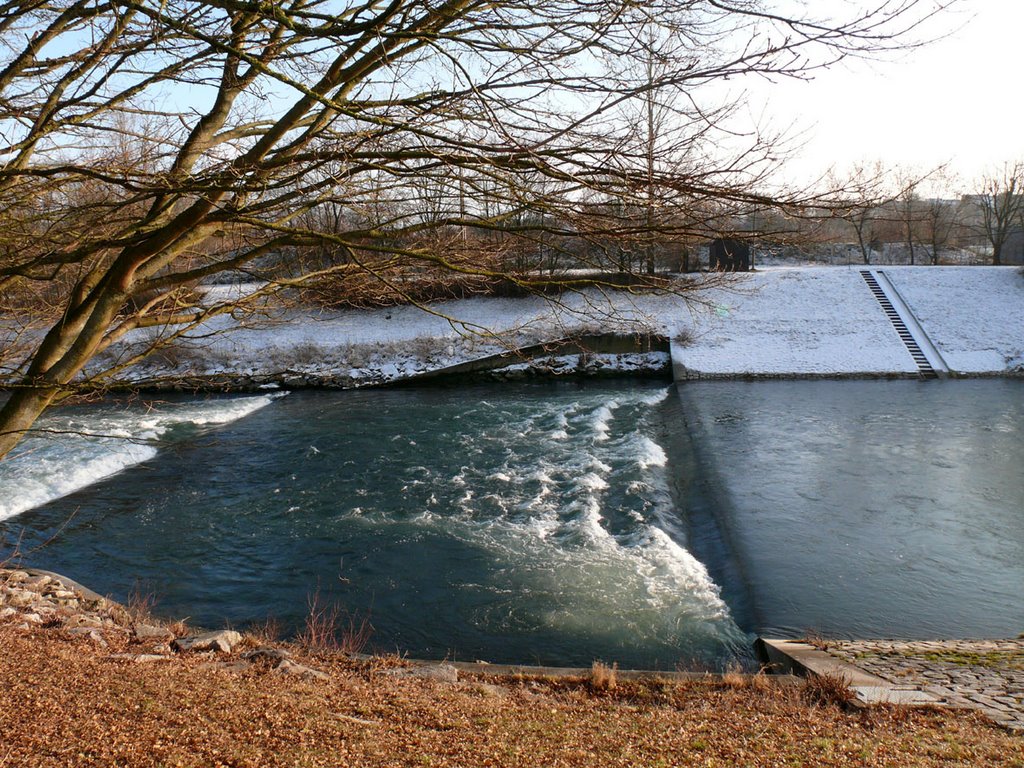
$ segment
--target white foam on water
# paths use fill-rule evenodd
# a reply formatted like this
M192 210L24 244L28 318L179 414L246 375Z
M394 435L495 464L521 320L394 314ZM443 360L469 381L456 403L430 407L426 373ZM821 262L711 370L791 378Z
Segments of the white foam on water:
M657 393L650 395L641 397L640 402L642 405L653 406L659 404L667 399L672 388L665 388Z
M631 548L638 570L644 578L652 605L661 605L671 601L678 595L680 585L688 593L697 597L700 603L708 610L700 618L720 619L728 616L728 609L721 597L719 588L712 580L705 566L688 551L657 526L649 525L639 531Z
M668 456L658 443L636 427L634 417L666 398L668 389L652 394L584 398L534 416L528 431L514 418L476 440L500 447L492 452L498 463L474 465L477 456L485 457L474 442L465 444L467 466L459 467L457 502L435 516L416 518L382 515L380 525L423 525L491 554L492 576L466 589L486 591L493 599L484 600L476 621L493 631L520 630L524 624L603 637L615 643L665 643L688 647L705 641L744 644L747 639L732 619L716 585L702 564L686 550L677 522L664 470ZM627 408L635 410L616 423L616 410L625 415Z
M581 476L577 482L577 487L583 491L590 492L604 490L609 487L607 480L600 475L590 472Z
M603 519L600 500L595 497L588 497L580 506L579 514L576 520L576 527L592 545L599 546L603 543L611 541L611 536L602 524Z
M214 400L184 404L162 404L151 409L138 406L115 411L104 409L92 414L55 414L42 418L36 428L55 430L54 434L27 437L18 447L16 454L0 464L0 521L74 492L155 457L159 451L158 441L172 428L179 425L212 425L229 423L252 413L285 394L276 393L261 396ZM81 434L55 434L77 432Z
M116 447L110 446L108 450L101 448L93 451L71 450L61 452L37 450L30 457L24 454L10 462L12 466L0 466L0 520L9 518L110 476L126 468L146 461L156 456L159 451L153 446L128 442L124 442Z
M514 521L507 519L476 520L468 515L438 518L422 522L443 527L446 533L492 553L502 584L516 584L507 601L520 605L525 594L535 606L534 622L560 630L615 635L623 632L670 641L677 637L709 636L720 641L742 643L745 636L734 623L716 585L703 565L657 526L638 523L636 532L622 539L610 534L602 523L601 506L595 497L577 502L571 520L548 517Z
M600 406L594 410L592 418L592 430L594 434L594 442L602 442L608 440L610 429L610 424L614 416L614 411L620 406L617 401L612 400L605 404Z
M667 456L662 447L647 436L642 435L637 439L636 456L637 464L643 469L654 467L664 467L667 463Z

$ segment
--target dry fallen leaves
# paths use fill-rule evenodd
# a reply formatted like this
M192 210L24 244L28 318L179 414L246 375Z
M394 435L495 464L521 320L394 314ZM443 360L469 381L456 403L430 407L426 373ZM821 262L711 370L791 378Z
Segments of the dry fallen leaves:
M588 680L469 680L455 684L379 675L380 662L362 665L339 657L317 656L316 665L331 675L325 682L274 675L257 666L238 674L203 667L202 659L182 657L165 664L135 664L85 640L42 630L29 633L0 625L0 768L67 766L359 766L766 766L783 765L832 766L1024 766L1024 740L999 730L978 717L962 713L884 708L852 714L831 706L808 706L793 686L728 684L711 680L682 683L640 683L620 680L613 690L594 691Z

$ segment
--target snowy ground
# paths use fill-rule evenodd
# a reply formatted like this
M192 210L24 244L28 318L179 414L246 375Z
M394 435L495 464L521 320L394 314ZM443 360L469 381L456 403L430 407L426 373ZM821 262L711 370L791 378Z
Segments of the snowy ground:
M586 333L655 333L685 340L674 345L676 370L695 376L857 376L914 374L916 366L855 267L767 267L738 278L727 287L708 288L686 298L676 295L631 296L624 292L575 294L556 305L541 298L459 300L436 305L432 314L415 307L322 312L285 309L242 321L223 317L128 372L130 380L153 383L165 377L188 377L195 383L211 377L249 387L267 384L355 386L390 381L440 369L514 348ZM953 371L971 374L1024 373L1024 277L1018 267L885 267L884 269ZM623 371L663 366L665 361L654 354L647 362L621 358ZM223 298L224 288L208 289L206 301ZM121 348L100 361L107 364L126 351ZM603 370L615 369L616 360L601 362Z
M709 299L717 305L715 313L696 319L693 344L678 350L676 362L694 373L711 376L748 375L888 375L917 372L915 364L863 280L857 267L768 268L749 275L742 293L713 292ZM1018 267L887 267L883 268L953 371L970 374L1024 373L1024 277Z
M987 373L1014 370L1024 373L1024 272L1018 267L950 267L937 270L926 268L888 267L884 272L912 309L918 320L951 369L963 373Z
M713 292L714 312L696 319L693 344L678 350L676 362L695 375L719 376L900 374L917 372L915 364L856 269L841 267L818 268L768 268L749 275L742 292Z
M597 293L571 296L556 304L539 297L516 299L480 298L447 302L432 307L430 312L411 306L372 310L324 311L281 310L239 323L224 317L194 333L184 342L160 352L128 373L132 380L153 382L164 377L220 377L255 384L271 381L287 385L355 386L387 382L445 368L522 347L582 334L665 332L667 325L660 317L688 317L687 303L678 296L634 297L618 292L606 295ZM591 361L606 371L617 366L627 371L666 367L664 356L652 355L645 360L629 357ZM107 364L124 350L116 350L102 362ZM568 370L575 365L570 361L556 367Z

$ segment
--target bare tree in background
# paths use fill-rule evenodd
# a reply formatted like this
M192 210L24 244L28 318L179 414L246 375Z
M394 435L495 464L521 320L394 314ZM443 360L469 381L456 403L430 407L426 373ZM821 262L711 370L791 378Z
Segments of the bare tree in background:
M916 265L916 256L915 243L920 242L922 225L924 221L923 210L924 206L919 193L919 187L925 178L919 173L907 168L899 168L896 172L896 184L898 191L894 203L897 214L903 233L904 241L907 246L910 265Z
M82 371L97 355L131 334L166 342L268 293L330 271L378 275L395 263L486 275L504 274L488 259L451 259L444 247L454 233L490 233L523 211L542 209L546 216L523 218L522 235L535 237L538 228L575 237L619 237L622 230L584 232L594 200L634 203L643 190L667 190L665 217L643 223L669 232L694 220L687 210L743 211L748 205L800 204L799 196L767 195L759 188L772 147L755 133L722 146L713 85L737 76L796 76L844 57L904 45L907 34L944 4L927 0L881 0L842 19L820 18L794 4L769 0L555 0L551 2L434 0L141 1L54 0L5 5L0 22L0 284L5 304L42 295L52 308L49 329L7 379L13 391L0 412L0 457L6 455L47 406L76 391L95 386L114 371ZM621 121L621 105L667 88L685 94L691 119L683 168L622 161L646 156L635 127ZM270 282L248 297L198 307L181 291L221 272L246 270L306 249L330 253L329 263L312 269L272 271ZM682 41L674 56L642 82L624 82L607 62L644 62L644 37L652 28L660 39ZM326 227L312 211L338 207ZM542 197L532 193L537 178L547 179ZM428 216L423 195L435 202Z
M940 169L931 176L930 181L932 196L922 202L921 216L924 239L929 248L931 265L939 265L941 252L949 248L961 223L962 206L958 200L953 199L953 191L957 185L957 179L945 169Z
M981 212L981 224L983 233L992 247L992 265L1002 265L1002 252L1014 226L1019 220L1024 227L1024 161L1004 164L1001 170L992 172L984 176L979 183L980 192L975 196Z
M884 171L880 161L870 166L861 163L854 165L846 176L842 178L833 175L830 184L835 190L837 200L832 209L832 214L850 225L854 231L864 265L871 264L870 256L876 236L876 225L886 205L892 203L892 196L886 193L886 180Z

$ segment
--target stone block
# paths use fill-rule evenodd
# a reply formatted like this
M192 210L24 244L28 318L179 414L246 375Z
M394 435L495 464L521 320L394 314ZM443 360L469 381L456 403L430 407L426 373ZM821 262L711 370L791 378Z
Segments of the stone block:
M5 590L5 602L9 605L16 608L27 607L31 605L38 598L38 594L29 590L14 588Z
M389 670L384 673L396 677L413 677L433 680L445 683L458 683L458 670L450 664L419 664L408 667L401 667Z
M50 585L53 580L48 575L40 575L29 577L21 581L21 588L28 589L38 592L42 591L46 586Z
M173 638L173 634L168 628L142 623L136 623L133 627L133 631L136 638L142 641L168 641Z
M175 648L183 652L198 651L214 651L224 653L230 653L237 644L241 642L242 636L235 630L219 630L199 635L176 639L173 644Z
M294 676L309 680L326 680L330 677L325 673L285 659L274 670L275 674Z

